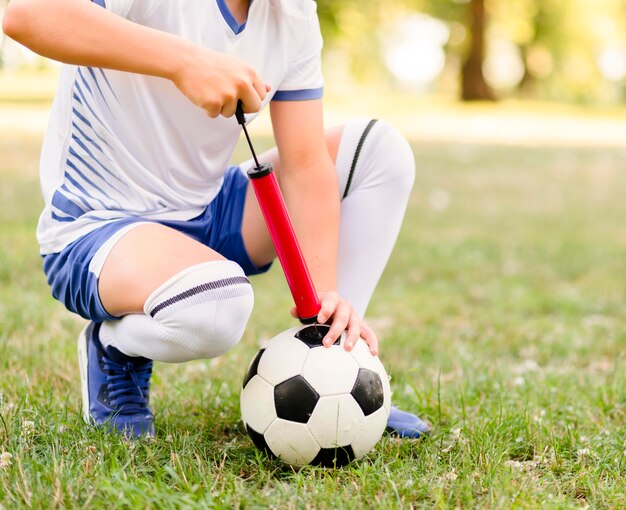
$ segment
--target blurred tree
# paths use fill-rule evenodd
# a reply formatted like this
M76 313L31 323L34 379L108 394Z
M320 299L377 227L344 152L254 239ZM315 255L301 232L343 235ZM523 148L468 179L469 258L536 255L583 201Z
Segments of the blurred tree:
M489 5L483 0L415 0L410 3L412 8L416 8L445 21L460 24L464 27L465 36L463 41L448 48L449 52L457 55L462 62L460 70L460 95L462 100L493 100L495 96L491 88L487 83L483 73L488 28L489 24ZM507 0L490 0L497 1L507 2Z
M358 78L365 79L374 75L382 70L381 52L378 35L378 31L387 9L394 6L397 0L392 0L388 3L383 4L377 0L345 0L341 2L330 0L317 0L318 13L327 48L332 48L343 52L348 55L352 73Z
M470 42L462 68L461 75L461 98L466 101L475 100L494 100L495 96L486 81L483 72L483 65L485 57L485 45L487 22L487 17L484 0L471 0L469 7L469 24Z
M339 50L349 64L354 75L362 79L381 78L382 65L380 31L385 24L388 33L390 20L398 10L423 12L448 22L452 34L446 49L448 56L448 71L458 72L459 94L464 100L485 99L518 93L527 96L570 101L588 101L602 97L602 90L619 88L612 73L612 83L606 76L606 69L600 69L599 59L607 49L613 49L612 58L626 50L626 0L471 0L390 0L384 3L372 0L345 0L341 2L317 0L319 15L328 48ZM494 83L491 74L485 75L485 70L502 70L500 66L509 64L515 59L522 79L506 85ZM502 55L503 46L508 51L508 55ZM510 51L516 47L520 50L516 53Z

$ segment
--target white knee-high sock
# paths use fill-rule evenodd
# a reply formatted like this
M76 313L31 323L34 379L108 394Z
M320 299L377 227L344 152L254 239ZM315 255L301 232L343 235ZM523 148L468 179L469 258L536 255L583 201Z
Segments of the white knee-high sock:
M144 314L128 314L118 321L104 322L100 329L100 340L104 347L112 346L132 358L140 356L158 361L174 363L219 356L237 344L243 333L253 307L253 293L252 288L241 267L232 261L220 260L192 266L177 274L164 283L149 296L144 307Z
M339 235L338 284L340 295L351 302L358 314L364 315L371 297L390 256L402 223L415 176L415 163L412 151L407 141L397 130L385 122L365 119L349 122L344 129L336 160L339 190L342 197Z

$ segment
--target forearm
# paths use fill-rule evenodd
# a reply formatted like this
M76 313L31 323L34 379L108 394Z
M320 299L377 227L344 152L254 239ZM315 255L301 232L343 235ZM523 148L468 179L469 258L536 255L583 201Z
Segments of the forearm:
M329 157L322 157L315 161L304 162L299 170L286 173L280 183L304 255L317 291L337 290L336 266L338 242L339 218L339 206L340 202L336 176L332 162Z
M340 202L336 173L333 162L328 151L323 125L322 104L321 100L290 102L275 101L269 104L275 136L280 157L281 168L279 176L281 187L300 244L317 291L326 291L337 290L336 265L337 258Z
M182 57L193 45L180 37L136 24L114 14L87 0L12 0L9 4L3 22L3 29L7 35L39 54L64 63L100 67L169 78L174 76L182 62Z

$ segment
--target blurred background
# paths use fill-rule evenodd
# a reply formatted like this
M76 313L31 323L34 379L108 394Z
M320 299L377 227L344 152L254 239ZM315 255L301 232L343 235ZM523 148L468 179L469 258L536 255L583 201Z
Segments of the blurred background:
M358 114L382 116L396 123L411 137L523 143L561 142L619 144L626 138L626 130L622 122L626 117L626 2L622 0L393 0L382 2L374 0L318 0L317 5L325 41L326 98L329 122L336 123ZM58 65L36 55L0 34L0 100L4 108L0 127L40 132L45 124L47 108L54 94ZM269 131L267 119L259 123L261 130ZM1 15L9 0L0 0Z
M619 0L439 0L340 1L322 0L317 2L326 39L328 56L353 79L379 83L419 94L436 94L468 101L525 98L585 104L617 104L625 100L626 54L626 2Z
M511 98L526 98L585 104L617 104L626 100L626 3L622 0L432 0L388 0L384 2L373 0L318 0L318 8L326 43L326 57L332 71L332 81L353 82L388 87L418 94L433 94L469 100L493 100ZM43 70L50 64L12 42L3 35L0 41L0 67L6 72L28 69ZM3 10L10 0L0 0Z

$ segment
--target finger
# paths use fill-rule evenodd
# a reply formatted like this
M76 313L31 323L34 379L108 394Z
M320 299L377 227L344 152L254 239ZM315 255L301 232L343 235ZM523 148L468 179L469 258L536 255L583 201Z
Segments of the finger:
M235 114L237 106L237 100L236 98L233 100L227 101L223 106L221 111L221 115L227 118L231 117Z
M220 115L221 111L221 106L216 103L208 103L204 105L203 104L203 108L206 112L208 116L212 118L216 118Z
M269 91L268 89L268 85L263 82L260 78L256 77L253 82L253 86L258 95L262 102L264 100L266 96Z
M369 347L370 351L372 355L377 356L379 352L379 343L376 335L372 329L364 323L362 323L361 332L361 337L365 340Z
M350 304L345 301L340 301L334 313L331 326L322 343L327 347L330 347L346 328L349 322L351 312L352 308Z
M293 306L290 310L290 315L294 318L299 318L297 311L297 307Z
M252 85L250 85L239 92L239 97L243 104L243 108L245 113L255 113L259 111L262 105L262 101L260 96Z
M338 305L339 300L338 295L333 293L334 294L325 294L321 301L321 306L320 311L318 314L318 322L321 324L325 324L334 313Z
M350 317L350 321L348 327L346 339L344 343L344 347L347 351L351 351L358 340L360 336L361 332L361 322L354 310Z

